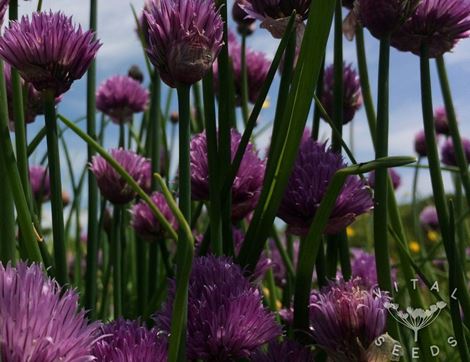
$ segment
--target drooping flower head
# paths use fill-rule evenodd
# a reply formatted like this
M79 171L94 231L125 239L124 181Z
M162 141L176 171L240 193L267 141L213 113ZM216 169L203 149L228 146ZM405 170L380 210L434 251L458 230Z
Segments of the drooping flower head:
M442 135L448 136L450 133L447 115L446 111L444 107L438 107L434 112L434 122L436 133Z
M148 26L149 38L147 53L152 63L157 67L164 82L171 87L175 87L179 84L190 85L202 79L205 74L211 69L213 63L216 59L222 46L223 24L221 16L216 10L213 2L209 0L162 0L160 1L152 1L147 7L144 14Z
M93 354L97 359L98 362L139 362L143 361L154 362L167 362L167 354L166 341L162 340L155 329L150 330L143 325L138 321L131 321L120 318L103 326L98 330L100 338L94 346L93 350Z
M239 220L248 215L256 207L261 191L265 169L265 163L258 156L252 145L248 144L239 169L232 186L232 220ZM206 133L201 133L194 136L191 141L190 150L192 197L195 200L209 200L209 178ZM233 159L241 139L241 135L234 128L231 132L231 155Z
M132 221L131 223L137 234L145 240L154 241L163 238L165 235L165 231L147 204L142 200L133 206L131 211L132 217ZM158 192L154 192L151 197L153 202L173 228L176 229L178 225L176 219L170 209L163 195Z
M74 80L80 79L88 68L101 45L98 40L94 40L95 34L91 31L84 32L80 26L76 27L72 22L72 18L66 16L60 12L55 13L51 12L34 13L30 21L29 16L23 16L21 20L12 22L0 40L0 56L7 62L18 70L25 81L29 82L39 91L52 91L55 96L59 96L70 88Z
M90 169L94 174L97 180L98 186L104 197L114 204L125 204L131 201L136 195L134 191L126 182L102 156L97 155L92 158ZM110 150L110 154L133 178L142 188L148 176L149 160L139 155L132 151L120 148Z
M137 81L127 76L113 76L102 83L96 93L96 103L97 109L109 116L114 123L120 124L130 120L133 114L136 113L142 112L146 109L149 99L149 92Z
M43 202L49 200L51 195L49 174L47 168L37 165L39 166L29 166L29 178L31 186L32 193L35 200L39 202Z
M233 19L237 24L237 30L240 34L249 35L254 32L255 24L254 25L255 19L249 17L245 10L241 6L245 0L236 0L233 4L232 11L232 15Z
M339 362L368 360L366 356L366 351L376 338L383 334L386 326L387 312L383 304L390 300L385 293L375 290L365 289L358 278L348 281L336 280L319 292L312 292L309 309L311 328L313 337L318 345L327 352L332 361Z
M244 277L242 269L228 258L211 256L197 257L194 261L189 283L187 338L187 360L226 361L236 360L240 358L248 358L255 350L281 333L281 329L276 323L273 315L264 308L259 290ZM156 326L162 331L169 332L171 325L172 309L175 292L175 283L172 279L169 287L168 298L163 310L155 316Z
M400 187L401 183L401 178L399 174L392 168L387 170L391 178L393 188L396 190ZM375 187L375 171L372 171L369 175L368 180L369 186L374 189Z
M442 162L446 165L451 166L457 166L457 163L455 151L454 144L451 138L446 140L441 149ZM470 140L468 139L462 138L462 144L467 161L470 162Z
M310 347L301 344L292 340L285 339L281 342L274 340L269 343L266 352L260 350L251 358L251 362L314 362L314 354Z
M470 29L470 1L466 0L421 0L418 4L411 17L392 35L391 44L398 49L402 51L408 51L420 56L421 45L426 45L429 50L429 57L433 58L438 57L447 52L451 51L459 40L468 37Z
M250 103L255 103L268 74L271 63L266 57L265 53L253 51L247 47L245 52L248 88L248 99ZM242 70L241 47L236 38L232 33L229 37L229 52L231 59L233 74L236 102L237 105L241 105L243 81ZM214 75L215 89L219 92L218 73L218 68L217 63L214 63Z
M72 289L62 290L56 282L46 277L41 267L35 264L28 266L21 261L15 268L10 265L4 266L0 263L0 360L5 361L24 362L29 361L92 361L91 349L96 337L94 333L97 326L93 324L88 326L84 311L79 309L79 295Z
M21 79L21 82L24 93L23 103L24 107L24 119L26 123L31 123L35 121L36 116L44 114L44 98L41 92L38 91L30 84ZM4 63L4 72L6 87L8 104L9 126L10 130L14 132L14 122L15 116L13 104L13 86L11 74L11 67L8 63ZM56 104L62 100L60 96L56 98Z
M373 36L380 39L392 33L404 22L410 17L419 0L357 0L354 4L354 10L361 24L368 29Z
M278 212L278 216L287 223L289 232L296 235L306 235L317 210L326 192L328 186L336 171L346 166L341 155L326 148L326 143L319 143L308 137L300 146L298 155ZM354 221L356 217L372 209L373 205L371 194L366 184L358 176L349 176L346 181L337 199L324 232L331 234L337 233L345 228Z
M428 230L439 230L439 222L436 208L433 206L426 206L421 212L419 217L421 226L425 229Z
M344 64L343 69L343 124L350 122L354 117L355 113L361 108L363 102L359 79L358 75L352 66L352 64ZM321 98L322 105L324 106L325 110L330 117L333 117L334 113L334 69L333 65L326 68L323 81L323 88Z

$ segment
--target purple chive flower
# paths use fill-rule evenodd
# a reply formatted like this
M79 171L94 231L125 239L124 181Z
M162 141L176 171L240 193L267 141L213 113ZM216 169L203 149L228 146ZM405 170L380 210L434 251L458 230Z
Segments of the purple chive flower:
M358 283L367 289L375 287L378 285L376 267L375 256L361 249L357 248L352 248L351 252L352 256L351 262L352 272L352 277L358 279ZM392 272L392 281L395 281L397 278L397 269L393 267Z
M458 41L469 36L470 26L470 1L466 0L421 0L418 4L411 17L392 35L391 44L398 49L402 51L408 51L420 56L421 45L425 44L429 49L429 57L433 58L438 57L447 52L451 51Z
M100 190L104 197L114 204L125 204L131 201L136 195L132 188L126 182L112 167L103 157L97 155L92 158L90 166L90 170L94 173ZM142 188L147 178L149 160L139 155L132 151L120 148L110 150L111 156L127 171Z
M157 67L164 82L171 87L175 87L179 84L185 84L190 85L202 79L205 74L211 69L213 63L217 57L222 46L223 24L221 16L216 10L213 2L208 0L163 0L159 1L152 1L144 12L145 19L148 25L149 41L147 53L152 63Z
M314 355L310 347L301 344L295 341L285 339L281 342L274 340L269 343L266 351L258 350L251 359L252 362L290 362L294 361L299 362L314 362Z
M278 212L278 216L287 223L289 232L296 235L306 235L317 209L325 195L328 185L336 171L347 166L343 160L342 156L326 148L326 143L319 143L309 138L301 144L298 155ZM331 234L341 231L354 221L356 217L372 209L373 205L371 193L366 184L358 176L349 176L346 181L333 209L324 232Z
M53 91L55 96L59 96L70 88L74 80L80 79L86 71L101 45L98 40L94 39L95 34L91 31L84 32L79 25L78 29L72 22L72 18L66 16L60 12L55 13L51 12L34 13L30 21L29 16L23 16L20 21L11 22L0 41L0 56L7 62L18 70L25 81L29 82L39 91Z
M419 217L420 223L423 228L427 230L439 230L439 222L436 208L433 206L426 206L421 212Z
M257 288L244 277L242 269L228 258L224 257L207 256L195 258L189 284L187 338L187 360L229 361L241 358L247 358L262 345L280 335L281 329L275 322L274 315L263 307L261 294ZM173 279L169 284L168 299L162 310L155 316L156 326L163 332L170 332L172 312L176 284Z
M298 16L305 20L307 17L310 4L310 0L281 0L277 1L263 0L245 0L241 7L247 12L248 16L261 21L265 20L266 18L277 19L287 18L291 16L292 12L295 10Z
M0 360L5 361L93 361L91 349L95 340L96 324L88 325L84 311L79 309L79 296L73 289L61 290L60 286L53 280L46 277L41 267L35 264L28 266L21 261L15 268L9 264L5 267L0 262Z
M352 251L352 258L351 263L352 273L352 277L357 279L363 287L368 288L374 287L378 285L377 276L376 264L374 255L366 252L361 249L353 248Z
M261 22L260 27L268 30L274 38L282 38L288 23L289 18L294 10L296 11L297 31L297 37L300 41L304 27L303 22L308 16L308 12L311 0L279 0L275 1L269 0L246 0L240 5L250 18L260 20Z
M249 279L253 282L256 283L262 280L265 274L270 267L274 270L275 265L270 257L269 259L264 251L260 257L255 269ZM245 235L242 230L232 226L232 238L234 246L235 255L238 255L243 245L245 239ZM196 255L200 256L201 252L201 246L204 239L204 236L200 234L195 235L196 249ZM209 250L212 254L213 251L210 244L209 246Z
M113 76L102 83L96 93L96 103L97 109L109 116L114 123L120 124L130 120L133 114L136 113L142 112L146 109L149 99L149 92L137 81L127 76Z
M245 217L256 207L261 191L265 169L265 163L258 156L252 144L248 144L239 169L232 186L232 220L239 220ZM207 142L205 133L201 133L194 136L191 141L190 150L192 197L195 200L209 200L209 180L207 152ZM234 128L231 132L231 149L232 161L241 139L241 136Z
M420 157L427 157L427 153L426 138L424 130L421 130L415 135L414 146L415 151L418 155ZM440 135L436 135L437 138Z
M392 183L394 190L396 190L400 187L401 183L401 178L399 174L393 169L388 169L388 172L391 178ZM372 171L369 175L368 180L369 186L374 189L375 187L375 171Z
M448 136L450 133L447 115L446 111L444 107L438 107L434 112L434 122L436 133L442 135Z
M362 94L360 86L359 78L355 70L353 69L352 64L344 64L343 69L343 124L346 124L353 120L355 114L361 107L363 102L362 98ZM331 64L325 71L323 83L323 90L321 96L321 102L330 118L334 116L334 68Z
M457 166L454 144L451 138L446 140L441 149L441 153L442 161L445 165L452 166ZM462 138L462 144L467 161L468 163L470 160L470 140L468 139Z
M40 166L29 166L29 178L34 199L40 202L44 202L49 200L51 195L49 174L47 168Z
M255 19L249 17L245 10L240 6L247 0L236 0L233 4L232 11L232 15L233 19L237 24L237 30L240 34L249 35L253 33L255 26Z
M165 235L165 231L157 220L150 208L144 201L140 201L133 206L131 211L132 217L132 221L131 223L137 234L145 240L154 241L163 238ZM158 192L154 192L151 197L153 202L173 228L176 229L178 225L176 219L170 209L163 195Z
M167 362L167 354L166 341L159 337L158 332L154 329L149 330L138 321L131 321L120 318L103 326L98 330L101 337L94 346L93 353L98 362L139 362L143 361L154 362Z
M268 74L271 63L263 52L256 52L246 47L245 55L246 59L248 90L248 99L251 103L255 103ZM229 39L229 52L232 62L233 75L236 101L237 105L241 105L243 81L242 83L241 47L234 34L230 34ZM217 92L219 88L218 79L218 67L217 63L214 63L214 81Z
M350 281L336 280L319 292L313 292L311 296L310 309L310 320L313 337L318 345L327 352L332 361L338 362L357 361L366 361L366 349L372 344L374 340L385 332L387 312L383 304L390 300L385 294L378 291L362 288L360 279L356 278Z
M380 39L394 32L411 14L419 0L357 0L354 4L354 10L361 24L368 29L373 36Z

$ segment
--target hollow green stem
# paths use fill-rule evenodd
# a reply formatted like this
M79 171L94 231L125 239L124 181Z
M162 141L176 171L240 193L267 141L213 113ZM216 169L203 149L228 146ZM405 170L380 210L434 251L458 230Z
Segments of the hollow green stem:
M242 32L241 53L241 67L242 81L241 96L242 114L245 127L249 119L248 99L249 98L248 91L248 76L246 60L246 34Z
M454 291L458 289L458 278L459 270L458 266L460 263L458 256L455 240L455 232L454 227L455 223L454 212L452 202L449 202L449 215L450 219L449 240L448 265L449 263L449 296L452 324L456 339L458 342L458 347L461 359L461 360L466 362L470 361L470 355L464 332L464 327L462 322L460 304L458 298L454 295Z
M96 317L97 283L97 265L98 243L98 211L99 197L97 183L93 174L89 169L88 174L88 199L87 210L88 214L87 233L87 246L86 261L85 284L84 303L85 309L89 311L89 316L93 321ZM94 60L90 66L87 73L87 108L86 127L88 136L95 140L97 139L96 134L96 100L95 96L96 80L96 64ZM96 32L97 24L97 0L90 0L90 29ZM93 156L96 151L89 145L87 145L87 161L91 162Z
M159 222L168 234L170 238L177 240L178 236L170 224L153 202L151 198L112 156L108 153L94 140L85 133L71 121L60 115L59 114L59 119L70 128L70 129L87 143L91 145L109 164L126 182L136 193L141 199L145 201Z
M160 118L161 85L160 78L156 69L154 69L152 76L151 102L149 116L149 132L151 132L150 143L151 145L150 156L152 164L152 173L160 172L160 163L161 141L161 116ZM152 177L152 189L155 190L156 184Z
M182 227L179 232L179 239L177 253L177 262L176 293L173 306L173 316L171 324L171 332L169 346L169 361L186 361L186 350L185 346L186 336L187 310L188 286L194 252L194 247ZM189 153L190 137L190 87L186 85L178 86L179 122L179 208L183 216L189 224L191 220L191 190L190 167Z
M460 172L460 175L465 192L467 204L470 208L470 175L468 171L468 161L463 146L457 121L455 109L453 103L452 96L447 74L445 63L443 56L439 56L436 61L439 79L443 97L448 121L449 128L454 147L457 164Z
M251 222L246 234L246 241L242 247L238 256L238 261L242 266L247 266L249 270L253 270L259 259L272 226L297 155L298 149L308 116L311 105L311 100L314 94L320 68L324 53L334 11L335 4L330 1L313 1L310 5L309 14L299 55L287 101L280 130L282 134L278 145L270 146L274 148L273 156L268 163L262 191ZM273 139L274 143L278 142Z
M8 107L4 73L3 72L3 61L0 60L0 141L0 153L3 158L3 166L5 171L5 175L8 180L18 216L18 221L22 234L20 249L21 258L33 261L40 262L42 258L37 242L39 239L37 232L35 232L31 215L26 198L21 185L21 179L18 170L8 127L8 115L7 111ZM12 251L13 245L9 245L8 249ZM14 243L14 238L10 242Z
M55 98L54 93L47 90L44 94L44 105L45 113L48 162L50 174L51 192L52 227L53 235L54 254L55 270L55 276L60 285L65 285L68 280L67 274L66 251L63 214L62 189L60 161L59 153L57 129L57 122L55 106Z
M434 126L431 80L429 61L429 50L427 46L423 44L421 48L420 64L421 82L421 91L424 131L425 131L427 152L434 198L442 237L445 249L447 254L451 253L450 227L448 206L447 205L444 186L440 167L440 163ZM463 273L457 273L456 281L459 291L459 298L464 314L464 321L468 328L470 324L470 300Z
M337 197L341 190L346 179L350 175L362 174L381 167L390 167L394 165L404 164L415 161L413 158L401 157L389 157L376 160L368 163L350 166L337 171L333 177L321 202L310 227L307 236L301 240L296 274L294 306L294 327L297 331L299 340L304 340L306 333L308 334L309 324L308 306L314 265L320 245L321 245L322 233L327 223Z
M148 293L149 288L148 281L148 243L140 238L136 236L136 254L137 276L137 291L138 309L139 315L143 316L145 312L147 307Z
M321 111L319 110L317 105L316 104L315 109L313 114L312 131L312 139L317 140L319 136L320 121L321 115ZM324 74L325 60L323 60L322 66L321 66L315 94L320 99L323 91L323 82Z
M291 33L293 30L295 16L291 16L284 35L279 45L269 70L265 81L262 87L258 97L252 110L235 155L232 162L228 175L224 179L222 189L222 195L225 195L229 191L237 173L256 124L263 105L275 75L276 75L279 64L291 38Z
M369 128L373 145L375 145L376 131L376 117L373 99L372 97L369 79L365 47L364 36L364 32L363 27L359 25L356 29L356 48L357 56L358 70L360 77L361 90L364 103L364 107L366 112L367 119L369 124Z
M213 79L213 75L210 71L203 79L203 94L205 117L205 125L208 151L209 181L209 187L210 207L209 211L210 217L210 238L212 246L212 251L217 255L222 255L223 251L222 236L220 209L220 180L219 169L217 128L216 124L214 104Z
M113 220L113 224L111 238L110 242L111 252L111 257L113 269L113 299L114 315L115 319L119 318L122 314L122 259L121 226L122 210L120 205L114 205Z
M332 133L332 150L341 154L341 142L343 122L343 95L344 91L343 76L343 44L342 39L343 35L342 24L342 4L341 0L336 0L336 4L334 20L334 62L333 69L334 73L333 106L333 120L336 127L340 134Z
M287 97L289 93L290 86L292 82L295 54L296 44L296 33L294 29L292 33L288 34L288 41L286 45L284 56L284 62L279 87L276 107L271 140L271 144L268 157L267 168L269 168L270 162L275 151L277 142L276 140L284 135L279 135L282 125L281 125L287 101Z
M336 130L332 130L332 150L338 153L342 153L343 116L344 83L343 76L343 58L342 1L336 0L336 4L334 20L334 65L333 112L333 120ZM336 274L337 262L340 261L343 272L343 276L347 279L351 272L351 268L349 256L349 247L346 233L343 231L335 235L329 235L327 239L327 277L334 278ZM348 257L339 258L340 255L347 255Z
M380 288L384 291L392 292L391 270L390 265L388 234L388 229L383 225L388 225L388 195L389 189L388 185L389 177L387 168L378 168L375 172L374 215L374 243L375 257L377 268L377 275ZM388 153L389 111L389 74L390 52L390 36L386 36L380 42L379 68L378 83L378 96L376 138L376 158L387 157ZM388 329L393 338L399 338L398 325L393 318L388 318Z
M11 71L11 78L13 90L13 116L15 127L15 136L17 160L18 168L20 175L24 192L31 210L32 210L32 199L29 181L28 156L27 155L26 129L25 125L24 110L23 95L20 76L17 70L12 68Z
M14 204L13 197L11 193L11 189L8 178L5 178L0 191L0 210L0 261L5 265L9 262L15 264L16 258L16 238ZM0 157L0 174L5 175L7 171L3 157ZM5 142L2 139L0 142Z

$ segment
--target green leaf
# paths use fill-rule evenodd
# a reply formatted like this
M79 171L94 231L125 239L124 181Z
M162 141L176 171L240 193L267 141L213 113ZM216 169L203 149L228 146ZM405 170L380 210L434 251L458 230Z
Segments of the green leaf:
M273 154L273 160L267 170L264 184L258 206L255 211L253 220L247 232L245 242L239 254L239 262L252 268L256 265L270 231L290 175L305 126L319 74L330 29L335 6L335 2L328 0L313 0L310 6L308 22L306 27L298 61L295 71L292 85L280 129L280 133L284 138Z

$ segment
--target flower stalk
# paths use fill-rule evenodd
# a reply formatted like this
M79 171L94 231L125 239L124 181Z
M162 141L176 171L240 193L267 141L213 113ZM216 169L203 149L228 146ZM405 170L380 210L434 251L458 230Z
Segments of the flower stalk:
M427 44L422 44L421 49L420 61L421 89L422 106L424 129L426 137L426 143L432 187L442 237L447 255L451 254L451 243L450 236L451 226L449 220L449 213L442 176L434 126L431 80L429 61L429 50ZM456 276L456 281L459 291L460 301L464 315L464 322L468 328L470 325L470 299L463 274L460 270Z
M187 315L188 309L188 288L192 262L194 254L194 248L191 240L182 228L179 230L179 239L176 259L177 261L177 270L176 281L177 289L173 309L173 314L169 347L169 361L186 361L185 347ZM177 89L178 94L179 116L179 207L182 214L189 224L191 220L191 189L190 166L189 150L190 142L190 87L186 85L180 85Z
M462 140L457 122L456 112L454 106L444 58L442 55L436 59L439 80L444 101L450 133L451 135L455 152L455 158L458 166L463 187L465 191L467 204L470 208L470 175L468 171L468 163L462 143Z
M47 151L50 174L51 190L51 200L52 222L54 252L55 272L55 276L58 282L62 285L67 284L68 279L66 257L66 251L64 227L63 213L62 190L61 174L57 126L57 118L56 114L54 93L50 91L44 91L44 102L46 126Z
M88 174L88 207L87 242L86 265L84 306L89 312L90 319L96 319L97 284L97 265L98 243L98 208L99 200L97 183L93 174L89 169ZM87 74L87 93L86 98L87 106L86 129L89 136L96 140L96 100L95 96L96 80L96 63L94 60L90 65ZM96 32L97 24L97 0L90 0L90 29ZM91 162L95 152L92 146L87 145L87 161Z
M6 173L5 174L8 179L18 215L18 220L19 226L22 231L22 237L20 241L20 256L24 259L38 262L42 260L38 245L38 235L34 228L30 211L25 194L22 187L20 175L17 167L16 160L12 145L8 127L7 98L4 74L3 69L3 62L0 60L0 100L1 104L0 111L0 147ZM10 245L11 251L14 245ZM13 243L14 239L9 241Z

